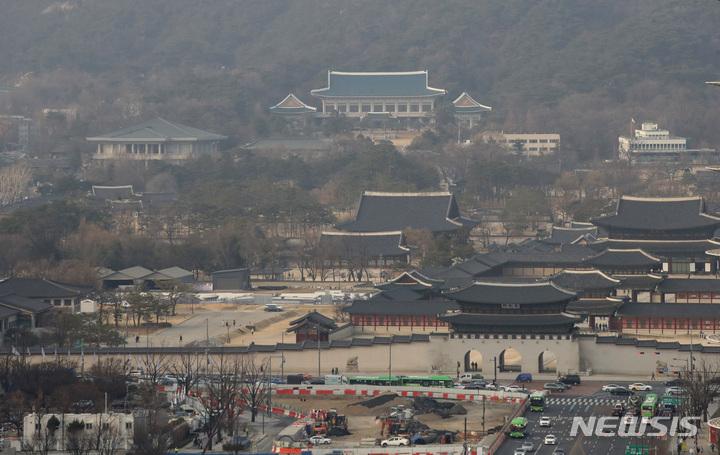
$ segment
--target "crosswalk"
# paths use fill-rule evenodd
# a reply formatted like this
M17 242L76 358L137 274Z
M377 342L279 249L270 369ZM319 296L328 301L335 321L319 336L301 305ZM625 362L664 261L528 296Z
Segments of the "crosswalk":
M615 398L603 397L594 398L592 397L559 397L557 398L550 398L546 400L549 405L560 405L564 406L573 405L589 405L593 406L606 405L613 405L619 401L623 401Z

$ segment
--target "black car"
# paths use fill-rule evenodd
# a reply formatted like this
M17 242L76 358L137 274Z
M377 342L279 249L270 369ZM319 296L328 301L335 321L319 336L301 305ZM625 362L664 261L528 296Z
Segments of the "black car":
M682 386L683 384L683 380L681 379L672 379L674 380L669 380L664 382L663 384L667 386Z
M566 384L579 385L581 384L581 380L578 374L569 374L562 377L557 381Z
M634 395L634 391L624 387L617 387L613 389L610 392L611 395Z

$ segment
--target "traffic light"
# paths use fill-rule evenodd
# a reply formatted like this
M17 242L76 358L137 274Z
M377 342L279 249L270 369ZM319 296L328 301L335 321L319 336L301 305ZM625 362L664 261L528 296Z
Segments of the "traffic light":
M658 352L654 352L655 355L660 355L660 353Z
M663 370L657 370L657 374L663 374Z
M644 352L642 351L640 351L639 354L644 354Z

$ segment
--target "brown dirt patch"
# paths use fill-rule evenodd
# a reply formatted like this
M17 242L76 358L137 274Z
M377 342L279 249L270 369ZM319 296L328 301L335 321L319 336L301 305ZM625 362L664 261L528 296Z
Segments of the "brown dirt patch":
M404 397L397 397L381 406L369 408L355 404L371 399L358 397L338 396L327 397L273 396L273 402L284 404L307 410L312 409L335 409L339 412L348 416L348 429L351 435L343 437L333 437L333 446L346 445L357 445L362 438L380 438L381 425L375 416L381 416L390 411L391 407L402 405L412 409L413 399ZM478 438L482 438L482 430L483 406L481 402L458 401L448 400L462 404L467 409L467 415L458 415L443 419L434 414L416 414L415 419L433 429L462 432L467 418L468 435L475 433ZM514 405L510 404L487 402L485 408L485 428L489 429L503 423L505 418L511 415L514 411Z

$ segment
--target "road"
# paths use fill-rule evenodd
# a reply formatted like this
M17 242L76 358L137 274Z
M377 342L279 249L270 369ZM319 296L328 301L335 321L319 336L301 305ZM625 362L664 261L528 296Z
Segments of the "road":
M545 412L532 412L528 410L525 415L528 420L528 435L523 439L507 439L496 453L500 455L510 455L527 440L535 445L534 455L551 455L556 448L561 448L569 455L604 454L625 455L626 445L648 445L659 448L658 453L664 453L663 447L669 446L670 441L647 437L632 437L584 435L580 430L576 436L570 435L574 418L582 418L586 420L591 417L610 416L614 406L618 401L627 402L627 396L614 396L607 392L601 392L601 383L593 383L591 388L595 389L588 394L588 383L576 389L554 394L547 399ZM665 389L661 381L646 382L654 387L652 392L635 392L639 394L655 393L661 396ZM544 445L543 440L546 434L554 434L557 438L557 445ZM551 427L540 427L537 422L543 415L551 418ZM617 384L627 386L627 382Z

